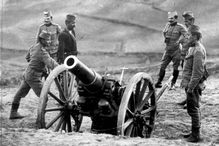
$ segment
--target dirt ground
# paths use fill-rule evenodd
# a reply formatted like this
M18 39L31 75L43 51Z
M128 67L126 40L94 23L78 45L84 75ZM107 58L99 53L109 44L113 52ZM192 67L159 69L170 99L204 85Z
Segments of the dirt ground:
M84 118L80 131L81 132L61 133L53 132L49 130L39 129L37 131L35 124L37 113L38 102L39 98L31 91L26 98L22 99L19 112L27 117L23 119L17 120L8 120L12 99L18 88L22 72L26 66L22 53L16 58L5 57L1 65L2 72L1 73L1 77L7 77L7 80L0 79L5 84L1 84L1 103L0 107L1 115L0 119L1 123L0 144L2 146L46 146L51 145L55 146L84 145L88 145L92 146L97 145L117 145L115 146L151 145L155 146L159 145L163 146L168 145L170 146L201 145L215 146L219 144L219 74L215 74L210 77L207 82L207 87L201 99L202 126L201 131L203 140L196 144L188 143L182 138L182 133L190 131L190 118L185 110L175 103L182 101L185 97L184 91L178 87L181 79L178 80L176 90L167 90L158 102L158 113L155 126L156 126L154 131L152 137L148 139L123 137L106 134L94 134L90 132L91 122L89 118ZM128 56L123 55L119 56L102 54L103 55L98 54L90 56L86 54L78 57L85 62L88 66L93 67L102 73L107 71L117 77L119 77L120 69L125 64L129 64L128 68L130 69L125 72L125 82L128 82L129 78L139 71L145 71L154 76L157 74L158 62L154 62L152 57L133 55ZM21 62L16 63L16 59ZM107 66L104 64L109 62ZM7 56L8 52L4 55ZM92 60L92 65L90 62Z

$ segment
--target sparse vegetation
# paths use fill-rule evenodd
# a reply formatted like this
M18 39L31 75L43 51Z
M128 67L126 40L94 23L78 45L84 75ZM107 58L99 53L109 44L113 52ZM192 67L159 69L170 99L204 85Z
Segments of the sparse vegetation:
M176 1L172 0L82 0L73 0L75 1L64 0L60 1L56 0L34 0L30 1L26 0L15 1L11 0L3 0L2 15L0 19L2 23L0 32L2 37L1 42L1 50L1 64L0 68L1 72L0 84L1 92L1 101L0 108L1 114L0 135L1 137L0 144L5 145L20 145L24 146L35 145L113 145L172 145L182 146L187 145L209 145L214 146L219 144L218 133L219 126L218 123L219 102L218 100L219 90L218 70L219 72L218 45L219 32L218 30L219 19L214 19L219 13L219 1L205 0L180 0ZM8 117L13 96L16 92L22 78L22 74L26 67L27 63L24 56L31 45L35 43L35 38L37 30L42 21L42 10L49 9L53 12L54 18L54 22L64 26L64 18L67 13L73 13L77 14L77 19L76 30L78 43L79 59L87 65L102 74L109 73L119 79L122 67L127 67L124 78L126 83L136 72L144 71L150 73L155 79L159 68L160 59L164 50L163 40L161 32L167 20L167 11L177 10L180 15L184 10L193 10L196 17L196 21L203 31L203 42L207 49L208 57L208 62L207 66L211 75L209 79L207 88L203 94L201 105L202 115L202 124L203 142L196 144L189 144L185 142L181 136L182 132L189 132L190 120L185 110L175 105L175 103L185 98L184 91L179 88L175 90L166 92L159 102L158 107L158 116L156 120L156 127L153 135L151 139L130 138L103 134L93 134L89 131L91 123L89 119L85 119L82 126L82 133L57 133L47 130L37 130L35 123L39 98L31 91L26 98L22 99L22 104L19 110L26 116L23 120L9 120Z

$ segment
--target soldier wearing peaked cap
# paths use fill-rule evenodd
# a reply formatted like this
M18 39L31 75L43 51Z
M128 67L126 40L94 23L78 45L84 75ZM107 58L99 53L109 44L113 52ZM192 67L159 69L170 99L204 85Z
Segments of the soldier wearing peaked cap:
M41 32L39 35L39 42L32 47L29 51L26 57L29 63L23 75L23 79L19 88L13 99L12 104L10 115L9 119L20 119L24 117L18 113L18 109L20 104L21 98L23 98L27 95L31 88L32 89L38 97L40 97L41 90L43 85L42 79L42 75L46 68L50 68L51 69L55 68L58 64L55 60L51 58L48 52L48 47L50 43L51 38L50 40L51 35L49 33L45 32Z
M51 44L48 49L50 55L55 59L57 59L58 42L58 35L59 35L61 31L61 27L59 25L52 22L53 18L51 11L45 11L43 12L44 24L41 25L38 30L37 37L37 42L39 42L39 35L40 35L42 31L47 32L51 34Z
M163 31L164 39L165 45L166 43L165 51L162 58L162 61L160 69L157 83L155 85L156 88L161 88L162 86L162 81L165 75L165 71L167 66L168 66L171 61L173 62L173 78L171 84L171 88L169 89L173 89L175 86L175 84L179 74L179 72L178 68L180 64L180 57L181 53L180 46L181 42L185 36L186 36L187 32L186 28L181 24L177 22L178 18L178 15L176 11L172 12L168 12L168 22L165 27Z
M181 87L185 89L186 94L187 112L191 118L191 133L184 135L187 141L192 142L196 142L200 141L201 116L200 107L199 108L200 100L200 96L202 92L202 90L204 90L203 86L206 79L206 70L205 66L206 60L206 52L205 47L201 44L200 40L202 36L202 35L198 26L194 25L192 25L189 32L189 40L191 43L187 54L185 58L185 64L183 70L182 76Z
M74 28L75 28L75 24L76 16L72 14L67 14L66 17L65 23L66 27L60 34L58 38L59 43L58 50L58 61L59 63L63 63L65 58L70 55L77 55L78 53L77 49L76 36Z
M192 11L184 11L182 15L185 19L185 17L190 18L194 18L194 15Z
M191 33L191 29L193 28L200 29L199 26L195 25L194 22L195 24L195 19L194 15L192 11L185 11L182 15L184 19L185 26L186 26L188 30L188 34L186 38L184 39L182 44L181 59L181 66L183 67L184 62L186 54L188 53L188 51L189 47L193 44L190 44L193 42L190 42L188 36L189 38L189 33ZM183 106L184 106L184 109L186 109L186 100L181 101L183 102L178 103L178 105Z

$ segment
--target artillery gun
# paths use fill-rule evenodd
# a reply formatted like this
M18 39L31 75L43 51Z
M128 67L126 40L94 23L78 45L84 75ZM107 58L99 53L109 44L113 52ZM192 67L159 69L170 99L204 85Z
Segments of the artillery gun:
M85 65L74 56L69 56L65 59L64 64L58 66L51 72L46 80L42 89L38 111L37 123L39 128L52 129L55 131L64 131L66 132L79 131L84 116L90 117L92 121L91 130L98 133L106 133L134 137L150 137L153 131L155 122L157 101L167 87L170 82L171 78L168 81L166 85L162 88L158 94L156 94L156 90L154 86L152 78L149 74L142 72L135 74L126 85L121 85L122 82L107 76L102 76Z

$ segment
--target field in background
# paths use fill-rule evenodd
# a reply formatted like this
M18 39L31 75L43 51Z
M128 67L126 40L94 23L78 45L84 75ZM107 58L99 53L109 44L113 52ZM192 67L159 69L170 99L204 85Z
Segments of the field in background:
M219 45L218 41L219 37L219 32L217 27L219 24L218 15L219 17L219 1L215 0L176 0L122 0L73 0L75 1L64 0L60 1L56 0L32 0L31 2L27 0L3 0L1 7L2 17L0 18L1 24L1 47L12 49L27 50L35 41L36 34L39 26L42 22L42 14L43 10L48 9L53 12L54 22L59 24L64 28L64 21L66 13L73 13L77 15L77 24L76 29L79 52L131 52L162 52L164 47L162 35L162 30L167 20L167 12L173 10L177 10L180 16L179 22L183 23L181 16L182 12L186 10L192 10L196 17L196 22L201 27L203 34L203 42L207 49L209 54L218 54L218 49Z

